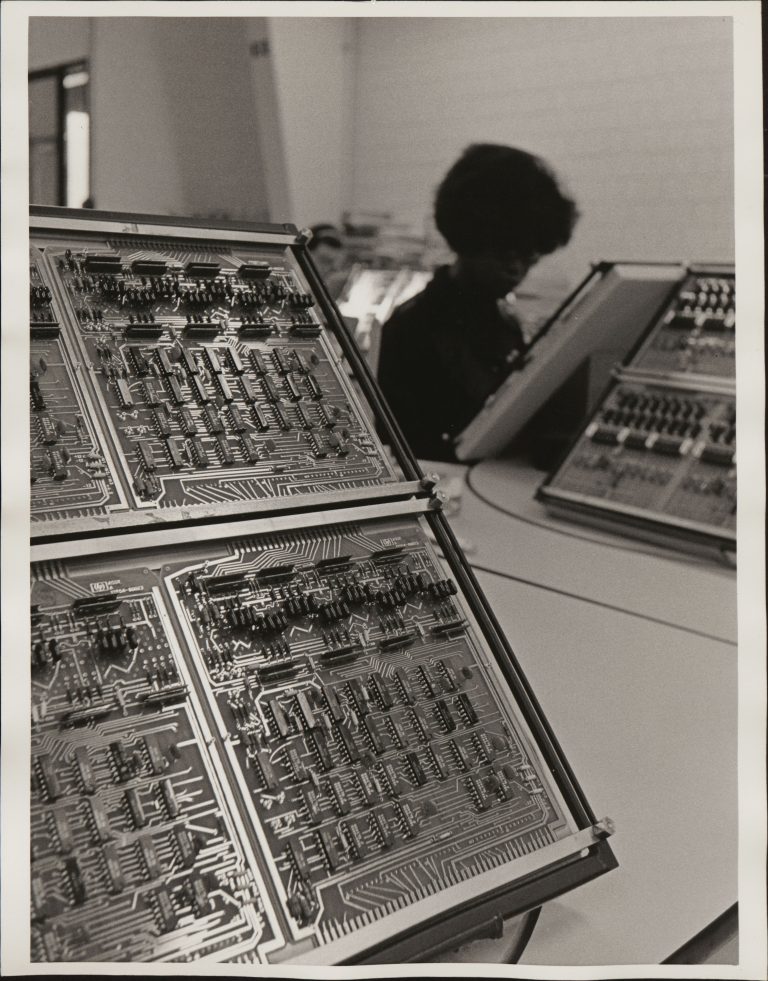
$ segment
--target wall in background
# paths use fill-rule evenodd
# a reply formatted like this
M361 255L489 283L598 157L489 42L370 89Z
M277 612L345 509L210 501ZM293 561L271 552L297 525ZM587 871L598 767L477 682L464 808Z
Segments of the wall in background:
M29 71L50 68L67 63L80 61L88 57L90 46L91 19L86 17L68 17L56 18L31 16L29 22Z
M660 18L582 19L379 18L360 20L350 204L355 208L390 211L400 220L427 222L435 186L466 144L479 141L511 143L548 158L577 199L582 217L570 247L548 264L572 280L582 277L589 261L601 258L732 260L733 256L733 110L731 25L727 18Z
M31 18L30 68L90 57L92 77L93 192L97 208L293 221L300 226L338 217L346 209L387 213L419 230L429 224L433 192L443 173L464 147L473 140L509 142L548 157L577 199L583 216L570 247L538 268L547 276L572 281L581 277L591 259L608 258L730 260L733 255L732 30L727 18L492 18Z
M93 18L92 44L90 54L91 79L92 193L95 205L98 209L181 215L185 209L180 161L175 151L172 127L172 105L165 92L161 61L149 23L141 19Z
M130 17L32 18L30 30L30 68L48 67L68 60L89 59L91 72L93 196L97 208L260 220L292 221L301 226L324 220L337 220L347 204L355 29L347 18L154 18Z
M336 221L347 206L351 176L352 136L350 129L353 95L355 87L355 54L356 34L354 22L347 18L302 18L269 18L269 38L278 111L282 126L283 147L289 206L288 219L303 227L322 221Z
M267 202L259 144L248 47L240 18L91 18L32 18L30 29L30 67L39 68L77 58L89 59L91 76L92 192L97 209L266 220Z
M166 102L170 103L171 131L182 181L185 212L190 215L266 220L268 213L254 94L251 84L251 64L241 18L150 18L146 28L154 38L154 60L159 63Z

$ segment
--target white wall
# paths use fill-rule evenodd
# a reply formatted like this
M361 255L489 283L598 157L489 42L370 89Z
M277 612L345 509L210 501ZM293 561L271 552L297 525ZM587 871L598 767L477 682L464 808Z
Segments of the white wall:
M360 20L350 203L354 208L391 211L395 218L417 224L427 219L435 187L450 164L468 143L481 141L510 143L540 154L550 161L576 197L583 216L571 244L559 257L549 260L551 270L579 279L592 258L730 260L733 256L732 52L730 23L727 18L549 19L377 18Z
M302 226L324 221L336 221L346 206L350 175L350 133L355 45L354 24L347 18L270 18L269 23L269 38L274 67L278 111L281 118L289 198L289 213L286 219Z
M153 37L154 55L160 66L162 88L170 105L171 125L182 183L186 213L249 219L266 219L265 187L251 79L251 69L247 43L241 18L150 18L148 28Z
M470 141L499 141L521 146L548 158L577 198L583 216L569 248L541 265L546 276L578 279L593 258L730 260L733 256L732 63L730 22L724 18L551 19L537 18L46 18L30 19L30 69L90 56L92 75L93 189L97 208L294 221L300 226L338 217L346 209L390 213L419 229L429 222L434 189L448 166Z
M279 105L272 52L270 48L270 19L263 17L244 19L244 32L249 48L251 88L254 100L256 127L258 131L268 213L275 221L284 221L292 209L287 171L283 120Z
M181 179L181 163L176 153L172 128L172 105L165 95L160 50L149 22L142 19L93 18L93 37L91 53L92 174L92 196L98 209L177 215L184 214L185 201Z
M46 67L77 58L89 58L91 73L92 192L96 208L174 215L193 215L264 220L268 214L247 42L241 19L98 17L90 18L36 18L30 23L30 68Z
M86 17L62 17L58 18L31 16L29 22L29 71L48 68L88 58L90 47L90 27L91 19Z
M33 18L30 31L30 67L45 67L82 57L91 60L92 192L97 208L155 213L295 222L299 227L339 217L347 203L355 27L347 18L198 18L126 17L52 18Z

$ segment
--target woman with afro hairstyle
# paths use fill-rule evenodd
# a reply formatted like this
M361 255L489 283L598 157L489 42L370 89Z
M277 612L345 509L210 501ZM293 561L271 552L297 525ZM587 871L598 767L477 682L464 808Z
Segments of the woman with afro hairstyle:
M518 286L539 258L567 244L578 216L574 202L563 194L551 169L540 157L506 145L476 144L468 147L444 178L436 194L434 214L437 227L457 257L451 265L439 267L425 290L398 308L383 328L378 373L383 392L413 452L423 460L454 460L453 441L481 409L488 396L498 388L525 341L519 324L500 301Z

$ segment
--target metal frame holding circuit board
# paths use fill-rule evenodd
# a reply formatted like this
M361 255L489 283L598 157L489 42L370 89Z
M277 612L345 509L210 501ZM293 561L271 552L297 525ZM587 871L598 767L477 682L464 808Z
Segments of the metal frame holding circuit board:
M356 353L338 322L315 301L300 265L296 234L285 227L212 229L191 224L180 230L155 221L126 222L92 214L74 219L34 208L32 223L31 394L33 539L190 521L387 496L399 480L348 378L350 355Z
M201 962L320 964L386 963L417 959L484 931L501 916L524 912L615 867L609 820L597 821L443 516L433 481L421 474L310 261L303 238L290 226L208 226L201 222L37 209L33 236L31 404L34 466L47 472L52 452L69 477L46 472L47 493L33 498L42 513L32 549L32 673L31 948L34 962ZM316 488L315 429L348 444ZM182 460L195 462L193 437L182 434L185 407L203 435L209 468L173 467L172 439ZM286 405L285 442L265 447L256 407L277 426L276 404ZM242 475L233 500L231 468L246 469L249 433L259 462L259 495ZM207 421L206 405L219 414L233 465ZM320 426L319 402L339 407L334 427ZM393 450L389 458L368 423L370 411ZM253 365L254 401L242 404L247 366ZM75 500L87 486L114 498ZM125 448L139 439L148 442L146 459ZM137 474L161 493L141 496ZM200 298L197 313L182 312L189 295ZM348 370L359 384L359 399L343 379ZM306 317L284 302L296 292ZM165 427L151 415L165 403ZM318 426L304 428L300 406ZM210 397L198 399L196 377Z
M736 551L736 393L735 389L736 295L733 265L691 266L660 312L647 324L634 347L616 371L595 412L536 495L551 513L658 543L716 557L731 556Z

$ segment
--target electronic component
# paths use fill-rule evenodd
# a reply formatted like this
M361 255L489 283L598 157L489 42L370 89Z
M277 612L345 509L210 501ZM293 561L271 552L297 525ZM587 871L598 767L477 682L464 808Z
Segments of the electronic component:
M617 381L555 474L540 488L539 495L553 513L596 520L668 544L677 542L690 548L736 549L736 448L734 395Z
M36 888L43 901L39 922L65 942L65 961L180 960L228 948L251 954L275 937L265 918L258 879L249 868L201 730L201 710L189 700L169 706L149 704L146 696L174 688L181 669L177 641L168 632L162 603L153 592L154 584L139 571L122 571L112 578L116 591L106 603L90 590L100 582L98 559L87 568L69 567L56 578L36 580L31 591L37 606L33 635L61 636L70 670L34 676L32 696L32 768L36 778L32 788L31 840ZM190 909L183 890L190 874L204 870L216 887L207 894L210 907L205 916ZM118 702L122 710L106 723L94 717L85 732L71 726L72 709L92 709L109 702ZM95 643L113 629L126 636L126 651L119 659L94 657ZM32 928L32 960L48 959L38 928ZM161 918L147 886L150 882L165 891ZM186 915L187 928L161 942L158 933L171 933L171 922ZM204 840L208 857L199 859L192 835Z
M719 553L736 549L736 422L734 352L735 336L735 289L733 272L726 269L691 271L657 317L650 323L635 350L631 352L598 408L558 468L539 489L538 496L552 513L612 528L665 545L676 545L687 550Z
M514 880L515 861L541 853L542 868L560 854L577 856L594 832L579 830L482 636L472 628L455 582L447 580L421 520L408 514L291 530L274 528L245 537L237 525L222 527L213 543L157 547L152 556L111 555L108 592L99 592L103 577L99 554L58 563L55 578L45 574L33 585L33 647L60 635L71 670L33 675L33 848L44 894L56 892L55 867L45 856L65 856L69 903L44 920L68 941L71 959L117 959L119 944L132 960L179 958L206 951L207 933L223 958L297 960L315 948L323 961L361 955L399 908L416 921L457 881L449 869L461 866L464 902L481 889L486 869L497 867ZM68 719L73 707L120 703L121 713L91 722L86 742ZM451 638L430 630L448 594L468 623ZM516 775L507 797L489 790L488 754ZM409 605L384 614L378 596L394 588L411 589ZM350 611L336 595L341 582L357 581L354 628L344 626ZM327 651L354 646L356 659L327 661ZM247 857L255 852L272 884L262 881ZM202 833L216 846L212 855L194 845ZM396 632L404 641L383 651L382 640ZM269 911L278 896L288 897L277 915ZM153 950L151 936L176 939ZM299 885L309 907L291 899ZM371 915L356 919L364 896ZM88 938L79 940L78 925L88 922Z
M68 231L49 227L43 208L32 219L31 374L33 538L67 532L125 528L282 508L288 493L295 505L373 496L397 478L330 339L334 326L322 321L294 252L297 236L283 230L279 248L257 233L235 233L210 256L208 228L178 228L178 242L145 226L132 238L121 223L89 213L85 222L72 217ZM329 451L318 455L313 432L327 416L343 421L344 434ZM257 318L269 323L268 333L242 330ZM296 308L290 298L302 298L300 336L296 336ZM326 407L322 419L315 407L320 398ZM154 461L152 469L143 465L149 453ZM180 441L191 438L198 442L185 447Z
M642 342L625 367L630 371L680 380L683 384L691 385L709 379L735 380L735 307L736 295L733 268L724 267L718 270L691 271L650 331L645 334Z
M43 258L33 248L30 265L31 291L30 377L30 440L31 518L34 527L39 523L87 514L103 514L120 507L124 499L112 461L105 451L94 422L94 414L88 394L78 385L74 358L67 336L59 330L42 333L34 329L37 315L59 322L52 291L45 283Z
M31 949L34 962L227 962L244 965L377 962L410 956L414 938L450 936L455 915L485 924L488 909L519 912L535 884L537 902L614 868L607 823L597 824L522 685L489 610L471 589L433 493L400 442L334 309L327 304L298 234L288 226L211 229L184 222L89 214L65 224L38 208L33 220L32 324L60 323L30 367L30 411L44 480L33 548L32 633ZM80 446L88 447L112 497L61 504L80 478ZM61 352L61 393L82 407L72 429L61 394L45 380L55 362L47 348ZM380 423L394 446L396 462L389 461L374 432ZM371 405L365 407L349 380L350 371Z

